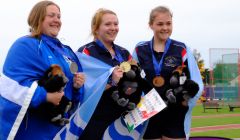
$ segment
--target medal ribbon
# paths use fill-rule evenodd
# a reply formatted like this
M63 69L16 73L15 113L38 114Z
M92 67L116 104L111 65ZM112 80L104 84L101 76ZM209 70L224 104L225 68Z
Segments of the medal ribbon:
M43 40L52 48L62 55L66 57L70 60L74 62L71 56L65 52L63 47L62 46L62 45L60 41L51 37L47 36L43 34L44 35L41 35L42 40Z
M124 60L119 51L116 47L114 47L113 48L114 50L116 55L114 57L117 61L121 63L121 62L125 61ZM95 42L96 42L98 46L104 49L109 52L107 49L101 41L97 39ZM112 45L114 46L114 44Z
M77 64L74 60L74 58L73 60L74 56L72 56L66 52L67 51L69 51L63 47L61 46L63 46L61 42L55 38L50 37L46 35L42 34L41 37L42 40L47 43L47 45L62 55L62 56L66 62L67 64L64 63L63 65L65 65L65 67L69 67L69 68L72 73L71 69L71 65L77 65ZM66 51L64 51L65 49Z
M156 57L154 56L153 47L153 40L154 40L153 38L150 42L150 46L152 53L152 59L154 67L155 73L156 76L160 76L160 75L162 68L163 64L163 60L169 48L171 43L171 39L168 38L165 45L165 49L162 57L159 63L157 61Z

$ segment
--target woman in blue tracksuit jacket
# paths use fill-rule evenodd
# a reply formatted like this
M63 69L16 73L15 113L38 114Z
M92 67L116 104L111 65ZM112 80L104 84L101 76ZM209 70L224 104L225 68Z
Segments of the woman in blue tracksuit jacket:
M117 119L118 119L125 110L126 109L120 106L115 102L111 96L113 91L108 90L111 86L116 86L123 75L123 72L118 65L122 62L127 61L132 58L130 54L126 49L115 44L114 41L119 29L118 26L118 20L116 15L113 11L106 9L99 9L93 17L92 22L92 34L94 37L94 41L91 42L81 47L80 47L78 51L95 58L109 65L109 66L116 67L113 71L112 75L111 75L104 91L91 118L86 127L82 133L79 139L82 140L97 140L102 139L105 131L109 125L113 123Z
M83 92L84 75L81 73L82 69L79 61L77 57L70 47L64 45L56 38L61 27L61 15L59 6L51 1L41 1L34 6L31 11L28 18L28 23L30 27L30 33L32 34L20 38L16 40L10 49L6 58L3 69L3 76L11 84L17 83L16 86L24 90L17 90L13 93L9 94L15 94L17 98L8 98L12 95L4 94L6 105L3 109L7 110L8 106L7 103L16 103L15 107L19 108L18 104L22 104L22 108L16 119L12 128L7 124L4 131L9 131L9 134L0 136L4 139L12 138L24 140L31 139L48 140L53 138L63 126L59 125L56 125L45 119L42 116L30 111L38 108L42 103L49 102L55 105L58 105L63 95L72 101L72 106L66 116L70 117L75 111L79 105ZM42 87L34 83L36 83L44 74L44 72L53 64L58 64L62 69L64 73L69 80L64 90L60 92L55 92L49 93ZM29 105L25 99L31 91L33 95L30 99ZM70 66L75 64L75 73L71 73ZM8 115L10 119L6 119L6 121L10 121L11 115L3 113L2 118L8 118L3 115ZM26 93L19 93L28 88L31 89ZM24 112L24 108L29 108ZM34 89L32 85L36 85ZM22 116L22 120L18 119ZM23 99L23 102L18 101Z
M155 88L163 99L167 102L166 93L167 88L168 90L170 77L171 77L174 70L179 66L186 66L189 70L184 74L197 82L200 89L197 94L196 99L190 101L191 105L189 106L187 102L183 102L175 104L168 104L167 108L151 118L150 119L143 138L146 139L184 139L189 137L190 121L191 117L191 110L194 105L197 98L200 96L202 88L202 81L200 73L195 61L193 58L191 53L185 45L184 43L174 40L169 38L172 32L172 14L168 8L162 6L158 6L151 11L149 21L149 25L152 30L154 34L153 38L149 41L144 41L137 44L133 54L133 58L137 59L141 67L145 72L147 81Z

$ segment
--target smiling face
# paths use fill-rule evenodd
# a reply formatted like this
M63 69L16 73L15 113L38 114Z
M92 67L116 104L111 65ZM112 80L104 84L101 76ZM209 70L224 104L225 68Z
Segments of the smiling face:
M108 13L107 13L103 15L101 21L99 28L96 31L97 39L101 40L103 42L108 44L112 43L115 39L117 35L119 30L118 23L118 19L116 15Z
M59 8L55 5L49 5L48 7L47 5L46 11L46 15L43 21L41 26L42 32L42 33L52 37L57 37L58 34L60 30L62 22L61 24L61 16Z
M170 13L168 12L157 12L157 11L153 14L155 14L155 16L153 20L149 25L151 29L152 29L154 34L154 38L156 38L157 39L165 42L171 35L172 33L172 17Z

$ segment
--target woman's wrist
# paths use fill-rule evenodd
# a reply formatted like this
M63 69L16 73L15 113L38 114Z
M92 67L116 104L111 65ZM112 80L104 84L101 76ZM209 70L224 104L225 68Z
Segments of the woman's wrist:
M112 79L111 86L117 86L119 84L113 80Z
M117 86L118 83L113 80L112 77L109 77L107 84L108 84L112 86Z

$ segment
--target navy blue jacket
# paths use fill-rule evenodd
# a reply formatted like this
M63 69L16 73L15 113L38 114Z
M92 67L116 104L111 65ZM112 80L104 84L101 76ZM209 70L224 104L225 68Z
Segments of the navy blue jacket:
M179 66L184 65L182 64L187 65L187 61L185 58L186 52L186 48L185 44L174 40L171 40L171 43L169 48L166 54L163 59L163 64L162 69L160 75L164 77L166 85L165 83L163 87L155 87L152 83L154 76L155 78L155 72L152 57L152 51L150 46L151 41L147 41L138 43L135 49L138 59L140 65L146 74L146 78L149 82L160 94L164 92L165 89L168 85L167 80L168 82L170 78L173 71ZM163 54L158 54L154 53L155 57L158 58L158 63L160 60ZM155 56L157 55L161 55L161 56ZM162 96L162 98L166 98L164 97Z
M112 57L110 53L105 49L104 49L97 45L98 44L95 41L91 42L83 46L78 49L78 52L83 52L88 55L96 58L112 66L115 66L120 64L121 63L116 60L117 59L112 59ZM118 50L118 51L121 55L125 61L129 60L131 57L130 53L125 49L124 48L119 46L115 44L114 45L114 50Z
M111 96L112 95L111 90L105 90L88 124L84 130L80 138L79 137L80 140L89 139L94 140L101 139L104 132L109 125L114 121L121 116L121 114L126 110L115 103ZM93 41L79 48L78 52L82 52L88 55L98 59L102 61L111 66L115 66L120 64L120 62L114 58L112 60L112 57L110 53L105 49L99 46L98 45L95 41ZM114 44L113 46L116 53L116 49L119 52L123 59L123 61L126 61L132 58L129 52L125 49L119 46Z

